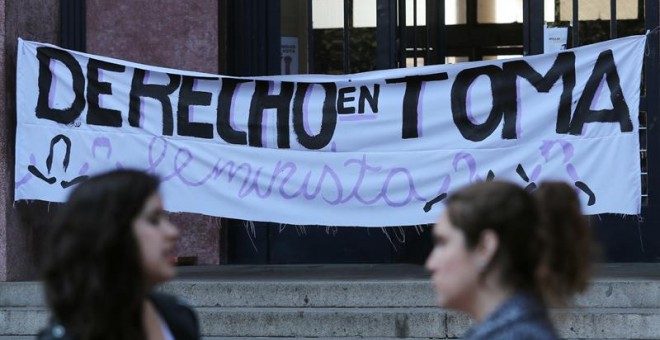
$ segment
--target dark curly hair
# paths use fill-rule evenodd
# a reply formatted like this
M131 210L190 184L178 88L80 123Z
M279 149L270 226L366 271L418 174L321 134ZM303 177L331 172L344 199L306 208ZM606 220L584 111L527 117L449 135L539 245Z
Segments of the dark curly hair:
M50 231L43 263L43 270L46 299L56 321L64 326L68 333L81 340L94 339L143 339L145 333L142 323L142 303L147 293L141 263L139 248L132 229L133 221L143 208L148 198L158 191L159 180L154 176L133 170L117 170L93 177L77 186L57 215Z
M585 290L588 279L593 247L589 227L581 214L579 200L573 188L562 182L543 182L532 195L522 188L511 183L494 181L474 184L466 187L451 195L446 202L447 214L452 225L461 230L465 237L467 247L472 250L479 242L483 232L488 229L493 231L498 236L499 246L490 262L484 270L484 275L495 268L499 269L501 282L515 289L529 290L538 294L546 303L560 304L573 294Z

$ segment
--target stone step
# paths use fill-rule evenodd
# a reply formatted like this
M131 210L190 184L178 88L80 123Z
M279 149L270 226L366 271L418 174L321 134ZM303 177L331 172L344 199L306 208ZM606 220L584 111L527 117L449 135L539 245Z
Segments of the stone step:
M253 339L276 340L339 340L380 340L383 338L375 338L353 337L311 337L313 338L305 337L297 337L293 338L289 337L203 337L202 340L240 340ZM436 339L438 338L398 338L401 340L427 340ZM4 340L1 336L0 340ZM27 337L23 339L28 339Z
M294 338L272 337L202 337L202 340L244 340L248 339L273 340L335 340L381 340L381 338L357 338L353 337L343 338L329 338L325 337L321 338L316 337L312 338ZM34 336L0 336L0 340L34 340ZM403 338L399 340L430 340L434 338Z
M471 321L466 315L436 308L255 308L197 307L203 336L220 338L225 337L246 338L267 337L280 338L387 338L456 338L461 336L470 325ZM660 308L579 308L577 309L556 309L551 311L561 338L600 339L656 339L660 338ZM0 308L0 334L6 336L34 336L47 321L48 313L45 308L25 307Z
M373 281L300 281L278 282L253 282L245 281L221 282L180 279L162 286L163 291L183 297L192 305L198 307L304 307L432 307L436 304L431 285L427 280ZM576 297L571 305L576 307L605 308L629 307L638 308L660 308L660 281L650 280L631 280L595 279L586 293ZM39 307L44 306L42 287L38 282L1 282L0 287L0 306L9 307Z

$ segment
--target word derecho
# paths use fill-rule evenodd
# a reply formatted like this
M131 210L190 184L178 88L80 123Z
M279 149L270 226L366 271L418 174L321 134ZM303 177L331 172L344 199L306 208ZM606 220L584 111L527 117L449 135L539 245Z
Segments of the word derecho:
M364 114L367 107L375 114L379 112L380 87L392 84L404 84L405 92L400 107L402 138L418 138L419 105L422 85L429 82L451 81L451 114L455 125L466 140L483 141L503 122L501 138L514 139L519 137L515 127L518 113L518 100L517 81L525 79L540 93L549 92L553 86L561 86L562 90L556 113L556 133L580 135L586 122L614 122L619 124L622 132L632 131L630 111L621 90L620 79L612 51L608 49L599 54L583 87L576 89L575 53L570 51L557 54L552 67L543 75L524 59L506 62L502 66L490 65L463 69L450 81L447 72L383 79L377 82L341 87L341 83L325 82L313 83L221 77L217 78L168 74L168 82L164 84L147 83L145 70L89 58L85 73L81 64L68 51L47 47L41 47L36 50L39 63L39 93L35 116L64 124L74 123L87 107L86 124L121 128L124 123L120 110L101 107L99 97L113 95L113 83L100 80L101 72L131 73L130 98L128 102L128 125L139 128L142 115L156 113L144 111L139 103L147 97L162 104L162 136L178 135L208 139L219 138L228 143L261 147L264 110L276 110L277 148L290 148L290 130L292 126L298 142L307 149L319 149L327 146L333 138L338 115L359 113ZM486 120L481 123L471 121L467 103L470 86L481 76L488 77L491 83L492 107ZM67 67L72 79L71 87L74 97L68 108L52 108L48 100L52 95L53 74L50 66L55 61ZM304 107L310 99L312 87L319 87L323 92L322 110L316 113L322 117L318 134L312 135L303 128ZM248 131L240 131L231 126L232 104L236 98L249 98ZM591 106L604 77L610 91L611 109L592 110ZM216 124L191 121L192 106L215 111ZM214 91L197 91L194 86L201 81L207 82ZM442 96L448 93L426 92L426 96ZM574 92L581 93L573 110ZM175 108L172 104L172 97L179 98ZM248 95L237 96L242 91L251 91ZM279 93L273 94L273 88L279 88ZM177 129L173 131L175 116ZM212 102L217 102L216 107L211 107Z

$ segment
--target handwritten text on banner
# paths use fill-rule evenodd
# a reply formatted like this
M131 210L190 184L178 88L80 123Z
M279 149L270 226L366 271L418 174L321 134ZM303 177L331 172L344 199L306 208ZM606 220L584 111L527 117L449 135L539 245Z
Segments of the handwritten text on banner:
M638 125L640 86L645 36L634 36L550 54L514 59L378 71L338 76L308 75L238 78L155 67L61 49L52 45L19 41L17 80L17 124L15 200L34 199L63 202L70 187L95 173L125 167L142 169L160 175L167 210L260 221L343 226L378 226L411 225L435 222L447 194L468 183L496 178L513 181L531 190L542 180L564 180L574 184L587 213L639 214L641 197Z

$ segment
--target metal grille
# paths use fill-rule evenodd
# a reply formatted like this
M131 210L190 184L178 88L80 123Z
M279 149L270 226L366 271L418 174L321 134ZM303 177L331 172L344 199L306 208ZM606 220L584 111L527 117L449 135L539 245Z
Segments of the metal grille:
M654 28L657 20L657 3L652 1L628 0L624 5L629 6L631 1L636 1L637 17L617 18L617 0L609 0L609 8L598 8L609 15L609 20L581 19L580 7L587 0L548 0L555 13L544 13L544 2L531 0L519 0L523 22L493 22L480 16L478 8L489 1L492 5L498 2L491 0L465 0L464 17L447 20L447 8L451 0L376 0L377 23L375 28L360 28L353 25L354 15L366 15L354 10L356 2L352 0L343 0L343 26L332 29L313 29L312 17L310 15L310 46L332 46L331 50L341 48L341 62L337 61L333 67L332 62L315 63L315 59L333 58L333 54L323 49L310 53L310 65L320 65L316 69L310 66L310 73L350 73L377 69L411 67L452 62L483 60L488 58L542 53L544 19L555 18L549 25L569 27L570 33L568 47L575 47L628 35L643 34L646 30ZM649 178L647 113L648 109L646 93L643 91L640 107L640 158L642 173L642 205L647 207L649 194ZM365 39L375 45L365 55L365 49L357 50L356 45L364 46ZM657 65L652 70L646 65L644 73L657 72ZM364 63L361 59L376 60L375 63ZM313 38L330 40L312 42ZM310 8L317 2L308 0ZM649 77L644 77L643 90ZM650 61L648 57L644 64L649 65Z

